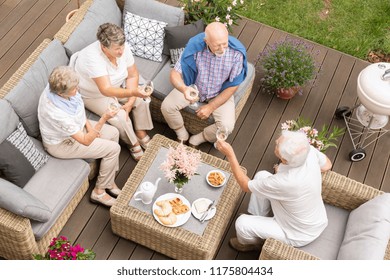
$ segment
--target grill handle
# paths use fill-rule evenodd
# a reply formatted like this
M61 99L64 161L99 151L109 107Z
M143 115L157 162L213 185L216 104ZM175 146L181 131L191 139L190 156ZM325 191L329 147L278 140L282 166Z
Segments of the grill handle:
M385 80L390 80L390 74L389 76L390 72L390 69L387 69L381 77L382 80L387 81Z

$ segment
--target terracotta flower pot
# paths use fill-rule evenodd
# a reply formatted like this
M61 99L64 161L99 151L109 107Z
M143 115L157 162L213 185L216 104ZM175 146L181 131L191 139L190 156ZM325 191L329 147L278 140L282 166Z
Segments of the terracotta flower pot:
M279 88L276 90L277 92L276 94L279 98L287 100L293 98L301 89L301 87L299 86L293 86L295 87L287 88Z

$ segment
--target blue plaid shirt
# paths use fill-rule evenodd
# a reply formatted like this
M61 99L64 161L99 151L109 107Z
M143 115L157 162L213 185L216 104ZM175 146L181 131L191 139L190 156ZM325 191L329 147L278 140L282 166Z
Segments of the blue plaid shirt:
M199 90L200 101L203 102L207 101L217 96L220 92L223 83L228 80L231 81L241 73L243 68L243 57L242 53L229 47L223 57L217 57L207 48L194 54L194 58L198 72L198 74L195 83ZM182 73L181 64L181 59L179 59L175 65L174 69L180 73Z

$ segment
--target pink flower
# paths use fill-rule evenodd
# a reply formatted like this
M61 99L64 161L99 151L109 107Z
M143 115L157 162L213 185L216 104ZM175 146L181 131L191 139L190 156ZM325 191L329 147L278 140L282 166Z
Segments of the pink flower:
M194 176L198 167L200 163L201 157L200 153L196 152L189 152L183 144L179 144L177 148L170 147L168 150L167 158L160 166L160 170L164 171L164 175L167 180L172 183L179 183L184 184Z

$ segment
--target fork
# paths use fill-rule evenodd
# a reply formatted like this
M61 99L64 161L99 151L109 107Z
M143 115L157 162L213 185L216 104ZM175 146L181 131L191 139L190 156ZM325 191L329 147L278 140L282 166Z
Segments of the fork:
M213 200L209 205L207 209L202 215L200 219L199 219L201 223L203 223L207 217L209 213L214 207L216 200Z

